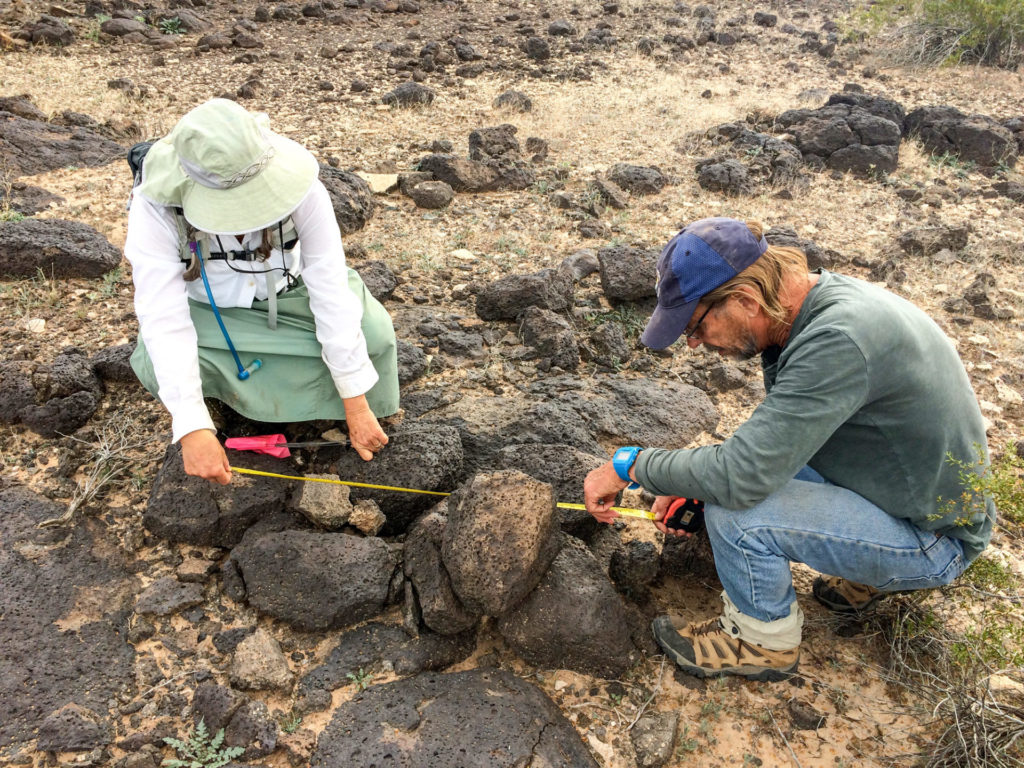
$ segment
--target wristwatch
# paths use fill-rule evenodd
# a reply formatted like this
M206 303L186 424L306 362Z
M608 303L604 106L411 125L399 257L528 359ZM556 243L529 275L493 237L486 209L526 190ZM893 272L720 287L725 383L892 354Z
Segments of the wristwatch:
M612 462L614 470L620 479L628 483L627 489L636 489L640 487L639 483L633 481L629 474L630 470L634 464L642 448L636 446L620 447L613 455Z

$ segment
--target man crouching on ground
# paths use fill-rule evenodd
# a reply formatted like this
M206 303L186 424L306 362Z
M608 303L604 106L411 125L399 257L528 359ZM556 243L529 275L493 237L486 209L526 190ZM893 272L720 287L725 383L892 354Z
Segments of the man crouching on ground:
M670 535L663 521L670 502L679 496L705 500L705 521L723 591L723 615L676 630L666 615L655 619L652 629L661 648L685 670L700 677L733 674L760 680L780 680L798 668L803 618L792 583L790 562L802 562L826 575L815 580L813 596L834 611L861 611L888 593L941 586L955 580L989 542L996 510L990 498L975 498L961 484L955 460L985 471L988 453L982 417L965 370L951 342L923 311L885 289L821 269L810 273L801 250L767 245L759 223L712 217L690 224L668 244L658 260L658 304L640 340L653 349L664 349L682 336L692 350L702 344L724 356L745 359L761 354L766 398L728 440L718 445L685 450L627 447L584 480L586 508L601 522L611 522L614 495L633 480L655 495L656 525Z

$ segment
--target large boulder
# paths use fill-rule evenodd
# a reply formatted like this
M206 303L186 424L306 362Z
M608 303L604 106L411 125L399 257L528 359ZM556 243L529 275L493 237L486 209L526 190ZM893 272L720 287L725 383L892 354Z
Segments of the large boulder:
M565 311L573 306L574 284L570 276L554 269L546 269L538 272L524 275L511 275L488 284L477 294L476 313L483 320L513 320L529 307L534 306L556 312Z
M145 527L157 535L174 541L206 546L231 547L238 543L247 529L260 519L283 509L291 487L290 483L279 479L253 476L236 473L231 484L225 486L213 485L209 481L185 474L179 444L168 446L163 465L155 478L143 520ZM280 463L269 457L250 454L240 454L231 458L237 466L271 472L281 472Z
M331 199L337 221L342 234L350 234L363 228L376 212L376 203L369 186L365 180L353 173L336 169L329 166L320 165L320 179L326 188Z
M556 768L597 768L597 764L583 745L577 733L558 708L541 690L503 670L475 670L450 674L423 673L412 678L371 687L339 706L320 736L310 764L311 768L338 768L351 765L394 765L403 768L435 768L439 766L459 766L463 768L511 768L529 765Z
M437 179L448 184L454 191L472 193L494 191L500 187L500 173L495 167L479 161L461 157L451 154L431 154L421 160L417 166L418 171L431 174Z
M905 132L918 138L929 153L937 155L949 154L958 156L961 161L974 163L983 168L992 168L1004 164L1011 167L1015 165L1018 155L1018 148L1015 136L1008 128L989 117L978 114L966 115L954 107L946 106L926 106L914 110L907 115L903 125Z
M59 126L35 119L27 119L9 112L0 112L0 161L12 176L34 175L70 166L96 167L108 164L113 160L125 156L125 148L99 135L88 128Z
M0 222L0 241L4 244L0 252L0 275L16 277L31 277L41 272L48 277L63 278L81 277L92 278L99 277L117 267L121 261L121 253L100 233L84 223L57 219L39 219L27 218L19 221Z
M579 540L567 536L564 544L540 583L521 604L499 620L498 629L512 648L527 661L538 666L570 669L587 674L616 679L635 662L634 646L630 638L630 624L624 604L590 550Z
M261 613L277 618L305 631L323 631L349 626L377 615L384 606L397 562L383 539L309 530L285 530L247 536L230 554L244 579L247 601Z
M69 527L38 527L40 523L61 516L64 508L20 486L0 490L0 618L0 748L38 738L40 749L67 750L89 749L107 743L115 725L108 714L108 702L118 696L127 680L132 680L136 653L126 639L133 592L138 588L137 577L129 574L122 545L98 519L86 518Z
M607 456L582 451L570 445L560 444L533 444L529 445L512 445L502 448L493 459L493 468L517 470L552 486L557 502L581 503L583 482L587 474L607 461ZM557 512L561 529L569 534L585 539L595 531L599 523L587 511L558 508Z
M902 127L891 119L873 113L861 106L844 103L834 103L815 110L800 109L783 112L777 119L777 124L784 128L794 137L793 141L802 154L805 162L843 172L848 171L861 176L876 176L893 172L897 166L899 145L902 137Z
M699 161L696 166L698 182L702 188L734 195L798 187L806 183L801 152L791 143L768 134L752 131L742 122L723 124L710 129L701 136L702 141L714 147L726 147L728 151Z
M450 576L454 592L468 609L480 615L499 616L513 608L535 588L557 552L560 542L557 536L557 521L552 487L515 470L475 474L449 501L449 519L444 531L442 550L443 563Z

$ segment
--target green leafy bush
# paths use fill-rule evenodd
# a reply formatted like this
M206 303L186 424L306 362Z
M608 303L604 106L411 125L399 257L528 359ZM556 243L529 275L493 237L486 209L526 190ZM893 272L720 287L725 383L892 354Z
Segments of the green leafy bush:
M190 731L185 740L168 737L163 741L175 749L178 755L177 759L164 760L163 765L167 768L221 768L244 753L243 747L223 747L224 729L220 729L216 735L211 738L205 723L202 719L194 730Z
M875 30L894 44L899 59L929 64L950 63L977 63L1015 69L1024 61L1024 2L1019 0L879 0L872 4L865 17Z

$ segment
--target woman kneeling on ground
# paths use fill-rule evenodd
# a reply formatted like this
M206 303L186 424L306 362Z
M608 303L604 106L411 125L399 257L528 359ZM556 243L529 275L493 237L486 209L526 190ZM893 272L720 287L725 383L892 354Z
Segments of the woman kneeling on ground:
M385 309L367 291L357 273L346 266L339 228L315 158L304 147L269 130L267 115L252 114L231 100L213 99L193 109L146 154L130 208L125 253L132 266L140 339L131 363L142 384L163 403L172 416L172 441L180 441L186 473L226 484L232 479L229 464L203 397L215 398L249 419L267 422L292 422L318 419L345 420L353 448L368 462L389 440L377 421L399 410L395 330Z

